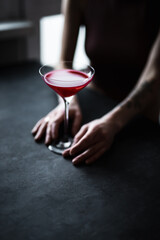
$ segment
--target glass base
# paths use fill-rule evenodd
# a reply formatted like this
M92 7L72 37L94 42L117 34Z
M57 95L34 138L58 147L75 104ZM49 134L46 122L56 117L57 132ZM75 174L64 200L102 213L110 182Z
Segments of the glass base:
M68 149L72 144L73 141L70 137L69 140L66 142L60 141L57 143L52 143L52 145L50 145L49 144L48 149L53 152L61 155L62 154L64 150Z

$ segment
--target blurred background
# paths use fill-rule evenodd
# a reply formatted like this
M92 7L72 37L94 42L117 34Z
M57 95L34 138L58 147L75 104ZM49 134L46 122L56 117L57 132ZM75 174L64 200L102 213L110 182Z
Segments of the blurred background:
M54 64L58 61L60 54L62 33L64 18L61 12L61 0L0 0L0 57L0 66L4 65L17 63L22 61L35 60L39 61L43 64L46 63L50 63ZM89 62L89 61L85 53L84 47L85 31L84 27L81 27L79 35L78 42L75 55L76 60Z

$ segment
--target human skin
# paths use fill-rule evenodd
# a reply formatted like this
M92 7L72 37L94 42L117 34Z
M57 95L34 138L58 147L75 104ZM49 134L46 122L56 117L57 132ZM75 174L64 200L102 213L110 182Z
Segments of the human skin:
M122 102L121 102L113 109L100 118L90 122L80 127L82 116L78 101L76 97L74 97L70 105L70 115L73 120L72 131L74 137L74 141L71 147L63 152L64 157L72 156L72 163L76 165L82 163L90 164L99 159L100 156L111 147L115 137L128 122L139 114L142 114L149 118L153 121L157 122L158 120L160 105L160 67L160 32L159 32L154 42L144 68L134 88ZM66 0L63 4L65 19L62 45L61 60L73 60L78 33L81 22L81 17L85 3L85 1ZM58 129L60 124L63 120L63 114L64 110L62 106L62 102L60 101L59 105L36 124L32 131L35 136L35 140L40 140L44 134L45 136L45 142L48 146L52 139L56 139L58 135Z

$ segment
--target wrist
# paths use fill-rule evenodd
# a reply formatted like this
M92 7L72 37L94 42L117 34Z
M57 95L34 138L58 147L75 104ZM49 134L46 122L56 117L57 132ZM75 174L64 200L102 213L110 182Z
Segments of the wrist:
M108 121L108 119L114 124L115 132L117 133L127 125L129 121L139 114L139 112L135 111L134 110L127 107L125 103L123 105L123 103L119 105L118 105L111 111L105 115L104 116L103 118Z
M123 127L123 125L119 117L119 115L116 109L113 109L113 110L104 115L102 118L103 121L106 122L106 126L107 125L109 124L112 128L114 132L115 136Z
M112 121L114 121L116 125L118 132L129 122L130 118L130 116L128 116L128 114L125 109L122 108L124 107L122 107L118 105L118 106L113 109L110 114L111 116Z

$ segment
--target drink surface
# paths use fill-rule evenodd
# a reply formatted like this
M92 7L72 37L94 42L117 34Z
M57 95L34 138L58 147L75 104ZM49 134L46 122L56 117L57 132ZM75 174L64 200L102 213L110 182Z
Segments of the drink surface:
M83 72L70 69L64 69L62 70L55 70L48 73L44 75L44 80L48 86L52 88L55 91L62 97L69 97L74 95L79 91L85 87L91 80L86 73Z

